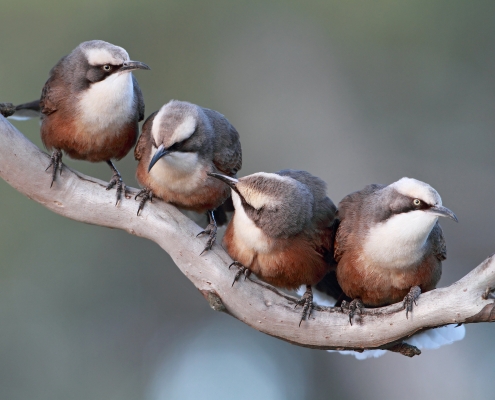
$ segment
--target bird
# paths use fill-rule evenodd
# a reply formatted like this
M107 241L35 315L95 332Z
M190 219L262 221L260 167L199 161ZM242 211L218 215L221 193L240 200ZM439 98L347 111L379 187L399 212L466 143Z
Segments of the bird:
M52 153L47 171L52 166L52 187L58 170L62 174L62 150L71 158L95 162L105 161L111 168L113 175L107 187L107 191L116 185L116 205L120 204L125 188L123 180L111 159L121 160L134 146L139 133L139 122L144 119L145 106L141 89L131 71L138 70L149 70L150 66L138 61L131 61L126 49L101 40L92 40L81 43L69 54L60 59L52 69L42 90L41 99L16 106L13 118L23 119L41 114L41 136L43 144Z
M306 171L288 169L272 173L259 172L238 179L216 173L210 175L228 184L231 188L235 212L226 230L223 240L224 248L234 261L230 266L236 265L238 270L234 278L233 285L243 273L248 277L252 272L261 280L279 288L294 290L305 284L306 290L295 306L302 305L302 313L299 326L303 320L310 317L313 306L312 286L318 282L335 267L333 259L333 237L336 218L336 206L326 194L326 182Z
M142 189L135 198L142 197L137 212L139 216L147 201L157 197L182 209L208 214L209 224L200 234L209 234L206 245L202 253L211 249L216 239L217 225L214 210L218 210L230 196L230 189L228 185L209 176L208 173L222 173L229 177L235 177L242 166L242 151L238 132L230 122L220 113L185 101L171 100L149 116L143 125L142 131L134 152L135 158L138 162L136 177Z
M446 259L446 243L437 217L446 217L458 222L456 215L449 209L443 206L441 197L435 189L426 183L415 179L405 177L387 186L372 184L359 191L349 194L339 203L337 217L339 221L334 242L334 258L337 263L336 278L343 292L349 299L353 299L349 304L346 300L341 304L348 313L350 324L354 313L360 313L363 307L380 307L402 301L406 312L406 318L422 292L426 292L435 288L441 276L442 268L442 261ZM324 291L323 284L318 287Z

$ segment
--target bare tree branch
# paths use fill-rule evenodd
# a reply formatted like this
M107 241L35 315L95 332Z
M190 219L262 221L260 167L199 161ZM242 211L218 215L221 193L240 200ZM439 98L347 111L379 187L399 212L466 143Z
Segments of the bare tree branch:
M387 348L410 356L417 354L405 345L401 345L402 340L422 330L454 323L494 322L495 318L495 308L492 293L495 283L495 260L493 255L459 281L446 288L441 288L422 294L412 314L407 320L401 304L365 311L351 327L348 316L336 308L316 307L310 319L298 327L300 316L299 310L294 310L296 299L280 292L268 285L256 280L246 280L231 288L234 272L229 270L230 258L218 244L212 250L199 257L204 247L204 239L195 238L201 229L174 207L158 200L147 206L140 216L136 215L137 203L132 200L123 201L119 207L115 207L115 194L111 191L106 191L104 182L81 174L64 165L62 174L50 189L51 171L44 172L49 163L49 156L41 151L0 115L0 176L18 191L59 214L81 222L125 230L131 234L147 238L157 243L169 254L180 269L202 293L214 310L226 312L257 330L297 345L319 349L360 350L375 348Z

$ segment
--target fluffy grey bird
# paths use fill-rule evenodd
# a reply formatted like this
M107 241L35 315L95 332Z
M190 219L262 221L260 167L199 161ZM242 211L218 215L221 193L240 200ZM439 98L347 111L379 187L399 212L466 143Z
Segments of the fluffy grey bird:
M306 291L298 304L303 306L302 317L299 324L310 314L313 306L311 286L317 283L334 267L333 256L333 237L336 207L326 194L326 184L320 179L305 171L284 170L276 173L257 173L238 179L215 173L209 174L228 184L232 189L232 196L235 212L231 221L226 230L223 242L224 246L239 268L233 283L244 273L248 275L252 272L260 279L277 287L293 290L306 284Z
M211 249L216 237L217 225L213 211L222 205L230 196L230 188L222 182L209 176L209 173L221 173L234 178L242 165L242 152L238 132L221 113L186 102L172 100L156 112L149 116L142 128L142 133L135 149L135 158L139 161L136 174L138 182L144 187L136 197L143 196L137 211L139 215L146 202L155 196L180 208L201 213L207 212L210 223L203 232L209 235L204 251Z
M404 178L387 186L372 184L345 197L339 204L338 217L340 221L335 239L335 259L338 263L337 270L337 279L344 293L353 300L349 306L349 316L351 321L355 310L359 311L363 305L376 307L403 301L407 317L420 293L434 289L440 278L442 261L446 259L446 247L442 230L438 222L438 217L447 217L457 222L457 218L452 211L442 205L442 200L436 190L426 183L410 178Z
M43 88L40 100L17 106L13 117L24 118L41 114L41 138L47 149L53 151L51 158L52 176L52 186L58 169L62 173L62 150L71 158L95 162L106 161L114 173L107 190L117 185L117 205L126 189L121 177L111 160L123 158L134 146L139 132L138 122L144 118L144 103L142 94L138 84L131 71L139 69L151 69L145 64L138 61L131 61L125 49L100 40L94 40L81 43L68 55L62 58L50 71L50 76Z

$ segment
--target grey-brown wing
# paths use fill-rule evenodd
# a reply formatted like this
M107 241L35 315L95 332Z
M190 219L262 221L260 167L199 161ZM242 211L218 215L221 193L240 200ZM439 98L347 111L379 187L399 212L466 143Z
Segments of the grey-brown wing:
M447 257L447 252L446 245L442 229L440 225L437 220L437 222L430 233L430 237L432 245L432 249L436 257L440 261L444 261Z
M326 192L327 188L326 184L322 179L315 176L306 171L286 169L275 173L282 176L288 176L298 181L307 187L313 195L314 199L313 217L312 222L318 226L332 227L335 220L337 209L332 200L328 197Z
M47 115L51 114L57 110L57 91L53 89L52 82L52 78L50 78L45 84L42 90L40 101L39 103L41 112L42 114Z
M136 100L138 113L138 120L139 122L143 120L145 115L145 107L143 95L138 83L137 80L134 75L132 75L133 83L134 95Z
M373 193L384 188L384 185L371 184L360 190L352 193L344 197L338 205L337 218L339 221L334 243L334 257L338 263L347 249L349 238L354 232L363 229L367 229L367 226L359 226L361 221L367 221L361 218L361 214L368 212L364 199Z
M66 96L66 92L62 91L53 83L58 81L63 85L63 81L60 77L64 74L61 71L61 66L63 62L67 56L60 59L54 67L50 70L50 74L49 78L46 82L42 90L41 96L39 104L41 113L45 115L48 115L58 110L58 102L65 96Z
M334 243L334 258L337 263L339 262L346 250L346 240L349 232L343 224L342 225L339 220L337 223L338 225L335 236Z
M230 122L221 114L213 110L202 108L205 113L209 118L215 131L215 142L213 162L219 171L233 177L242 168L242 150L238 132Z
M158 112L158 110L149 116L143 124L141 134L138 140L134 151L134 155L135 159L139 161L144 156L145 152L150 145L149 142L151 139L151 133L152 123L154 118Z

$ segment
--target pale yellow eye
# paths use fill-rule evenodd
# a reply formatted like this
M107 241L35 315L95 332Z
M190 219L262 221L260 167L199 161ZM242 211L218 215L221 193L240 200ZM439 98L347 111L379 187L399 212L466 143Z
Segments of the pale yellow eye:
M103 68L105 71L110 71L111 70L111 66L109 65L104 65Z
M419 206L421 204L421 200L417 199L415 199L414 198L413 203L415 206Z

